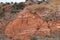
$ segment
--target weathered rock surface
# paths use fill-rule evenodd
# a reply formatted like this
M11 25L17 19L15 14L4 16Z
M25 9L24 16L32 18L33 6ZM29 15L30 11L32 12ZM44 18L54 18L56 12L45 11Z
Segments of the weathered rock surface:
M40 16L35 13L33 13L27 10L24 10L22 14L20 14L20 16L8 24L6 29L5 32L6 35L13 37L13 38L18 37L23 40L30 40L30 37L34 35L42 35L43 36L50 35L50 28L49 30L47 22L43 20Z
M57 21L55 20L56 17L55 16L52 16L51 18L54 18L54 19L50 19L48 20L48 19L45 19L50 16L50 14L52 14L52 12L51 11L52 9L49 9L47 7L41 7L41 8L37 5L37 6L35 6L35 8L32 9L32 8L30 8L30 6L26 8L21 12L20 13L19 16L16 19L11 22L7 26L5 31L5 35L7 35L8 37L12 37L12 40L17 40L18 38L19 40L31 40L31 38L32 36L41 36L41 37L46 37L46 36L49 36L50 37L52 35L52 33L57 32L59 33L59 30L60 28L59 28L60 26L59 26L60 24L58 20ZM40 8L42 10L42 9L45 9L43 10L44 12L40 11L40 10L38 10ZM53 14L55 11L53 10L54 11ZM57 27L56 25L58 25ZM38 6L38 7L37 7ZM39 7L39 8L38 7ZM40 11L40 12L39 12ZM41 14L41 15L40 15ZM58 22L57 22L58 21Z

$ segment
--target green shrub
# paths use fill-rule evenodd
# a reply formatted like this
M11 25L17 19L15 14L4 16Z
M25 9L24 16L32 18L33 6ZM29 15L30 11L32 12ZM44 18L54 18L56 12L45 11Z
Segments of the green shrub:
M22 1L21 3L16 3L13 5L13 9L16 10L22 9L26 6L25 5Z
M37 40L37 38L36 37L32 37L31 40Z

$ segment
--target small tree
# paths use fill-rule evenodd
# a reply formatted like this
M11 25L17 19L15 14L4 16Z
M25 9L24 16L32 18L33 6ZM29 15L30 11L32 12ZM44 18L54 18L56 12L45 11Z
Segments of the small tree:
M26 6L25 5L22 1L21 3L16 3L13 5L13 9L16 10L22 9Z

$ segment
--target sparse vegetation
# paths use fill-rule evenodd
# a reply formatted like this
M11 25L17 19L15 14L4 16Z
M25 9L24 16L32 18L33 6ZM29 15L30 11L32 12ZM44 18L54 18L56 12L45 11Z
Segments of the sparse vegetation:
M32 37L31 40L37 40L37 38L36 37Z
M0 18L4 17L5 16L4 13L0 13Z
M2 9L2 11L0 13L0 18L3 18L5 16L4 11L4 9Z
M13 10L17 10L22 9L26 6L25 5L22 1L21 3L15 3L13 6Z

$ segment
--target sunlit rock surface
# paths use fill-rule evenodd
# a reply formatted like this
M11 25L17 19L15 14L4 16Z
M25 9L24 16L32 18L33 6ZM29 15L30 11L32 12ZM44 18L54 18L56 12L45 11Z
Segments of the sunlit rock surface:
M58 0L53 0L48 3L49 4L44 3L38 4L34 4L26 6L23 10L18 13L12 13L11 15L12 6L10 5L5 6L1 8L0 9L0 13L1 13L4 11L1 9L5 9L4 12L5 11L4 15L5 14L4 18L3 16L1 20L0 18L0 40L60 40L60 1ZM29 4L29 3L28 2L28 4Z
M7 27L6 26L5 35L7 35L7 37L13 37L11 38L12 40L18 40L19 39L19 40L31 40L32 37L35 36L35 37L39 36L38 38L39 38L39 39L37 39L38 40L40 39L41 36L43 39L40 40L42 40L47 37L49 38L55 37L53 34L56 34L56 35L59 34L59 29L60 29L60 26L59 25L60 25L59 20L56 18L56 15L55 15L55 10L51 8L49 8L48 7L44 5L44 7L40 5L36 5L36 6L32 5L25 8L22 12L21 11L17 18L9 23L8 23ZM50 40L50 39L47 39ZM57 33L56 32L57 32ZM51 39L52 40L52 39ZM59 39L58 40L59 40Z

